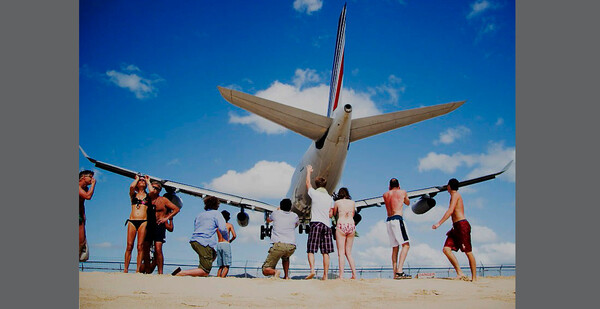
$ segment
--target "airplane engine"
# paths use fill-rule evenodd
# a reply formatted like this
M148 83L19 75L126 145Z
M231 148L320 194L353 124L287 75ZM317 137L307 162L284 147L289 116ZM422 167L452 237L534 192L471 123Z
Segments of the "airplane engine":
M423 214L428 211L436 205L436 201L432 198L428 196L423 196L420 200L411 206L412 210L415 214Z
M166 198L174 204L180 209L182 208L183 204L183 203L179 196L172 192L167 192L162 196Z
M248 225L249 221L249 215L246 213L242 211L237 214L237 219L238 225L242 227L246 227Z

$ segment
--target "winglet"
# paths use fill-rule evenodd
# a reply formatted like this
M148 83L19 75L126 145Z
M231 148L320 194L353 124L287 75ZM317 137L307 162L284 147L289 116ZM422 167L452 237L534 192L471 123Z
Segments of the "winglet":
M90 162L94 163L98 162L96 160L88 156L87 154L79 144L79 148L82 153Z
M498 175L503 173L509 169L512 164L513 164L514 160L511 160L498 174Z

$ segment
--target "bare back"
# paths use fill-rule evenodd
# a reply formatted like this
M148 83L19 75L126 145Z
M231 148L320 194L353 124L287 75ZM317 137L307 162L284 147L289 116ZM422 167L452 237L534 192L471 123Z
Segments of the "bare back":
M226 225L226 227L228 234L227 240L222 236L218 229L217 230L218 242L230 242L229 239L231 239L231 234L233 227L231 223L227 222Z
M387 212L387 216L390 217L394 215L398 215L402 216L403 204L409 205L410 203L408 199L406 191L398 188L393 188L384 194L383 196L386 207Z
M338 215L338 219L337 222L342 224L349 223L354 223L353 216L354 218L355 206L355 202L349 199L340 199L335 202L334 207L336 210Z

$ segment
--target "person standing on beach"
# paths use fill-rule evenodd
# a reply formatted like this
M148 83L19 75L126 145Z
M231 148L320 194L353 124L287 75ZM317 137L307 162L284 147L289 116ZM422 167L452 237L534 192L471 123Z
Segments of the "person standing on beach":
M299 225L299 218L297 214L291 211L292 202L287 198L280 201L280 207L269 215L266 222L273 222L273 227L271 239L272 245L269 250L268 255L262 267L263 276L274 276L274 278L279 278L280 271L275 269L280 258L284 271L284 279L290 279L289 274L289 257L295 252L296 246L295 228Z
M144 246L144 262L146 266L145 273L152 273L157 266L158 274L163 274L164 256L162 248L166 240L166 232L168 229L167 224L172 221L173 217L179 213L180 209L166 197L160 196L160 192L162 189L162 183L156 180L152 180L151 185L153 189L151 197L151 203L147 210L147 221L146 234ZM154 259L150 264L150 248L154 243Z
M79 241L79 262L87 261L89 257L89 249L87 243L85 227L86 218L85 213L85 208L84 204L85 200L90 200L92 197L94 192L96 181L94 177L94 172L89 170L86 170L79 172Z
M307 246L307 251L310 268L310 273L305 279L311 279L316 275L315 268L315 261L314 254L320 248L323 259L324 272L321 280L326 280L329 266L329 253L334 252L330 224L333 213L334 201L325 188L327 182L325 178L320 176L315 178L315 182L317 189L313 188L311 182L311 174L314 168L309 164L306 169L307 170L306 181L306 186L308 190L308 194L311 198L311 218Z
M217 230L218 241L216 250L217 256L217 265L220 267L217 273L217 277L225 278L227 276L229 268L232 262L232 255L230 243L234 241L236 237L236 233L232 224L228 222L230 219L230 212L224 210L221 212L225 220L228 233L223 235Z
M351 279L356 279L356 270L354 260L351 254L353 244L355 235L355 226L354 215L356 210L355 203L351 198L348 189L342 186L338 191L334 205L333 214L337 214L336 237L336 242L338 254L339 275L339 279L343 279L345 258L347 259L352 273Z
M472 252L471 237L471 227L464 214L464 206L462 196L458 193L459 183L457 179L453 178L448 181L447 190L451 197L448 209L438 223L434 224L431 228L435 230L449 218L452 217L453 226L451 230L447 232L447 238L444 244L443 252L446 256L454 268L457 274L457 278L463 280L468 280L460 268L457 260L452 251L458 251L459 249L466 254L469 262L471 273L471 281L476 281L476 261Z
M172 275L183 276L199 276L204 277L208 276L211 270L213 261L217 258L215 248L217 244L217 240L213 237L218 229L222 235L228 234L226 223L221 213L217 211L220 203L218 198L211 196L204 197L205 211L201 213L194 219L194 231L190 239L190 244L192 248L199 256L199 268L182 271L180 267L174 270Z
M403 265L410 247L409 240L405 225L403 221L402 213L403 209L403 204L408 205L410 204L407 194L405 190L400 189L399 183L396 178L392 178L389 183L389 190L383 196L386 207L387 215L386 225L390 243L392 250L392 263L394 275L394 279L411 279L413 276L403 273ZM402 247L399 259L398 258L398 253L400 244Z

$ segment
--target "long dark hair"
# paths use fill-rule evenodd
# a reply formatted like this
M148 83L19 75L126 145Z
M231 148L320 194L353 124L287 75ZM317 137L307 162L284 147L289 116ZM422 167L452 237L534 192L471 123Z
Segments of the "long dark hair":
M347 188L345 187L343 187L339 189L337 194L334 194L333 198L334 200L347 199L351 199L351 197Z

